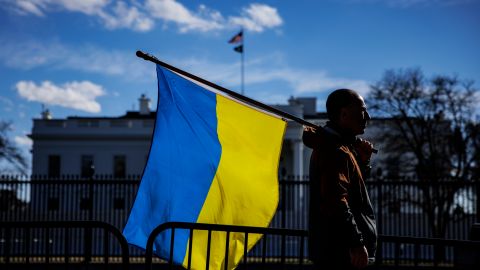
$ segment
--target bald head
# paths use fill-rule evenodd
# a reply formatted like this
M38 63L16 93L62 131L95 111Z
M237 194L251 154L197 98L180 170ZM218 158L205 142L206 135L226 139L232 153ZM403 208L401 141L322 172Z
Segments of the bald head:
M360 102L364 102L360 95L353 90L349 89L338 89L329 94L326 103L327 114L330 121L336 122L339 120L341 109L345 108Z
M328 96L326 104L328 117L332 123L334 123L343 130L353 135L363 134L370 116L367 111L367 109L363 99L359 94L352 90L348 89L339 89L334 91Z

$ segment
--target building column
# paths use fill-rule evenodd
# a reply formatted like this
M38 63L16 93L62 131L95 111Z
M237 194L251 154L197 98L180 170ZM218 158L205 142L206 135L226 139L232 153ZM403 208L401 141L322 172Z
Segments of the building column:
M304 146L302 140L296 139L297 140L292 140L293 154L293 173L295 177L303 177L304 173L304 167L303 163L304 157Z

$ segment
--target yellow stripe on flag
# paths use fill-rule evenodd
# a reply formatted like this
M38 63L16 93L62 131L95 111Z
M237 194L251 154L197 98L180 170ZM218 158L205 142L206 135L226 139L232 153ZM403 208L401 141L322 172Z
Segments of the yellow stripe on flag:
M222 151L220 162L215 176L197 221L199 223L206 223L264 227L268 226L275 213L278 203L278 165L286 122L278 118L256 110L217 94L217 131ZM192 248L192 269L205 269L206 265L207 243L207 231L195 231L193 235ZM212 235L210 255L210 269L224 269L226 238L226 232L214 232ZM243 256L244 248L244 233L230 233L228 269L233 269ZM249 251L262 236L257 234L248 234L248 249ZM188 248L182 265L187 266Z

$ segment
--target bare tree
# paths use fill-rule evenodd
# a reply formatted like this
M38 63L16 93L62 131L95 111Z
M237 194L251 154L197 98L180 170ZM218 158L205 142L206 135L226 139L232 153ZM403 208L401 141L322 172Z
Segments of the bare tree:
M19 171L22 175L26 173L28 168L28 164L26 159L23 155L21 151L9 138L8 134L11 129L11 123L3 121L0 121L0 162L5 163L2 165L9 165L15 169L18 173Z
M445 237L447 226L450 221L456 193L468 182L478 181L480 164L480 124L476 122L475 117L478 90L473 87L473 82L460 81L456 76L436 76L430 79L426 79L420 69L410 69L406 70L390 70L386 72L381 80L374 85L367 101L372 113L389 120L384 122L383 131L378 140L383 141L385 148L381 150L386 156L387 165L385 169L390 176L399 179L406 176L414 176L422 196L414 196L410 194L404 194L403 199L423 210L428 217L429 224L434 237ZM439 183L447 183L444 188L439 189Z

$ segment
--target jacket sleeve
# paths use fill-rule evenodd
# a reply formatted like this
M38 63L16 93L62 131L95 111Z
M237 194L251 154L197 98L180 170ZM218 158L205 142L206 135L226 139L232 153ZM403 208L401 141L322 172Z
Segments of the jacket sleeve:
M303 131L302 138L304 144L308 147L314 149L318 147L321 143L323 139L323 135L320 131L324 129L318 128L320 129L316 130L310 127L305 127Z
M339 230L343 233L342 238L348 242L349 247L356 247L364 245L362 235L358 228L349 204L349 191L352 168L354 166L349 155L343 151L337 150L332 158L328 160L324 171L321 177L326 177L320 182L324 185L322 188L322 197L327 200L326 207L328 207L329 216L334 219L334 223L339 225Z

